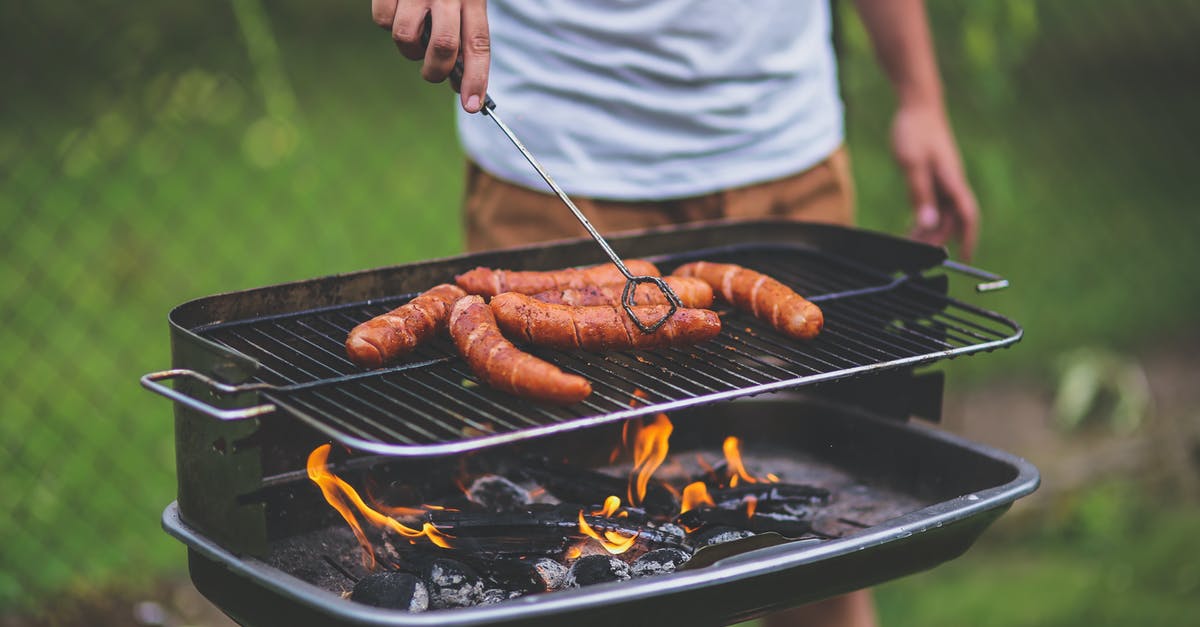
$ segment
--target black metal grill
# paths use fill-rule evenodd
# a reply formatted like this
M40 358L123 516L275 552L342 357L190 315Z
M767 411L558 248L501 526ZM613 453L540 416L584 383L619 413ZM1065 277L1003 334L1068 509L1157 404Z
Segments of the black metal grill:
M532 353L591 380L594 392L586 401L567 407L551 407L509 396L480 384L444 338L431 342L392 367L366 372L345 359L344 342L349 329L414 297L410 294L286 314L223 322L193 329L197 334L258 361L257 382L261 398L286 410L335 439L360 450L393 455L431 455L465 451L510 441L721 400L1008 346L1021 338L1020 326L1006 318L951 299L921 276L889 275L829 253L789 244L749 244L652 258L664 272L693 259L735 263L770 274L821 305L827 322L820 336L808 343L791 340L746 314L718 304L724 328L717 339L691 347L598 354L530 348Z

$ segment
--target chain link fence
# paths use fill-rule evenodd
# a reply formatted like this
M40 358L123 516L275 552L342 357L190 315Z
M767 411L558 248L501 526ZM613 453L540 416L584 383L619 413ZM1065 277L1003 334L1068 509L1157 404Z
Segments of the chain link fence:
M0 524L0 617L24 616L62 600L139 589L184 569L183 549L159 530L158 517L175 492L171 407L137 387L137 375L170 366L165 315L173 305L208 294L452 254L462 249L458 215L462 162L452 129L454 98L444 86L426 85L369 19L367 3L265 2L165 3L100 1L82 9L47 2L0 5L0 210L0 308L5 336L0 356L0 459L0 490L9 504ZM977 2L929 2L960 145L986 216L979 264L1010 276L1015 288L987 303L1034 328L1029 347L971 367L989 374L1039 367L1037 360L1071 345L1099 341L1135 347L1190 328L1200 296L1192 271L1200 261L1192 240L1200 230L1196 181L1200 62L1194 40L1200 32L1200 3L1167 1ZM863 225L903 233L908 216L902 182L886 147L891 99L852 9L839 3L843 75Z

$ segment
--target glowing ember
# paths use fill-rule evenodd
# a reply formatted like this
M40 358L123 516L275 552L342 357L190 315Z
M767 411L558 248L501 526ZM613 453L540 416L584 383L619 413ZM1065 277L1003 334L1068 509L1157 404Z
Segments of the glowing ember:
M634 466L630 476L627 497L631 505L640 505L644 500L650 478L667 456L669 447L668 441L674 426L665 414L659 413L651 424L643 426L637 433L634 445Z
M581 532L600 543L601 546L609 553L615 555L623 553L629 550L635 544L638 534L627 537L614 531L606 531L602 534L595 531L586 521L582 510L580 510L578 516L578 525Z
M714 501L708 493L706 484L701 481L696 481L685 487L683 491L682 498L681 514L703 505L715 506Z
M375 567L375 562L373 549L347 502L348 500L366 520L377 527L389 529L413 542L418 538L424 537L437 546L444 548L451 548L449 541L452 537L438 530L431 523L425 522L420 530L413 529L386 515L368 506L353 487L329 471L326 463L332 446L325 444L313 450L307 461L307 470L309 478L318 485L326 499L342 516L351 527L363 550L364 565L372 571ZM401 508L407 510L412 508Z

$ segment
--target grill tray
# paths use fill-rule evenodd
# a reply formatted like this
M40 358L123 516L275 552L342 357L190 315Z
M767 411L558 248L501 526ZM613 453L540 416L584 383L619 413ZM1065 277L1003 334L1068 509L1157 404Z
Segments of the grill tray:
M242 393L238 410L220 410L195 400L182 383L177 391L152 383L177 400L220 418L244 418L280 408L350 448L387 455L414 456L449 454L691 406L932 361L1007 346L1021 339L1021 328L1012 320L947 297L944 276L927 277L924 273L945 261L944 251L877 234L831 226L765 221L756 223L714 224L612 238L624 255L650 258L667 274L680 264L699 259L740 264L775 277L823 307L827 324L819 337L808 343L790 340L748 315L717 303L724 326L719 338L692 347L596 354L533 348L529 352L592 381L594 392L586 401L567 407L553 407L516 398L479 384L445 337L428 344L392 367L366 371L346 360L343 341L352 326L406 302L419 292L476 265L539 269L598 262L584 241L475 255L208 298L183 305L172 312L176 360L188 363L179 343L220 356L213 375L242 384L222 391Z

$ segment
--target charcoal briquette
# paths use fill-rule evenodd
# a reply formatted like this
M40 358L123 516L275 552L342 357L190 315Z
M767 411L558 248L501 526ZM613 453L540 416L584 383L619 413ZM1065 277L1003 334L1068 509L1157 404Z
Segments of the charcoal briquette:
M355 585L350 596L351 600L381 608L396 609L418 612L428 609L430 600L427 588L419 579L410 574L398 572L376 572L362 578Z
M590 555L577 559L565 575L564 587L572 588L606 582L628 580L632 577L629 565L617 558L607 555Z
M528 491L505 477L498 475L485 475L475 480L467 490L467 496L469 500L483 506L487 510L494 512L513 512L532 501Z
M483 581L475 571L463 563L451 559L439 558L431 561L423 571L423 580L428 590L430 607L437 609L467 607L480 603L483 597L484 587Z
M752 531L736 529L732 527L722 526L714 526L701 530L692 535L690 539L691 544L697 547L709 546L733 541L756 535Z
M563 587L568 568L558 561L548 558L541 558L536 561L533 566L535 572L544 585L544 590L556 590Z
M674 548L661 548L649 552L641 556L633 562L630 568L633 577L643 577L674 572L678 567L682 565L689 559L689 555L684 551Z

